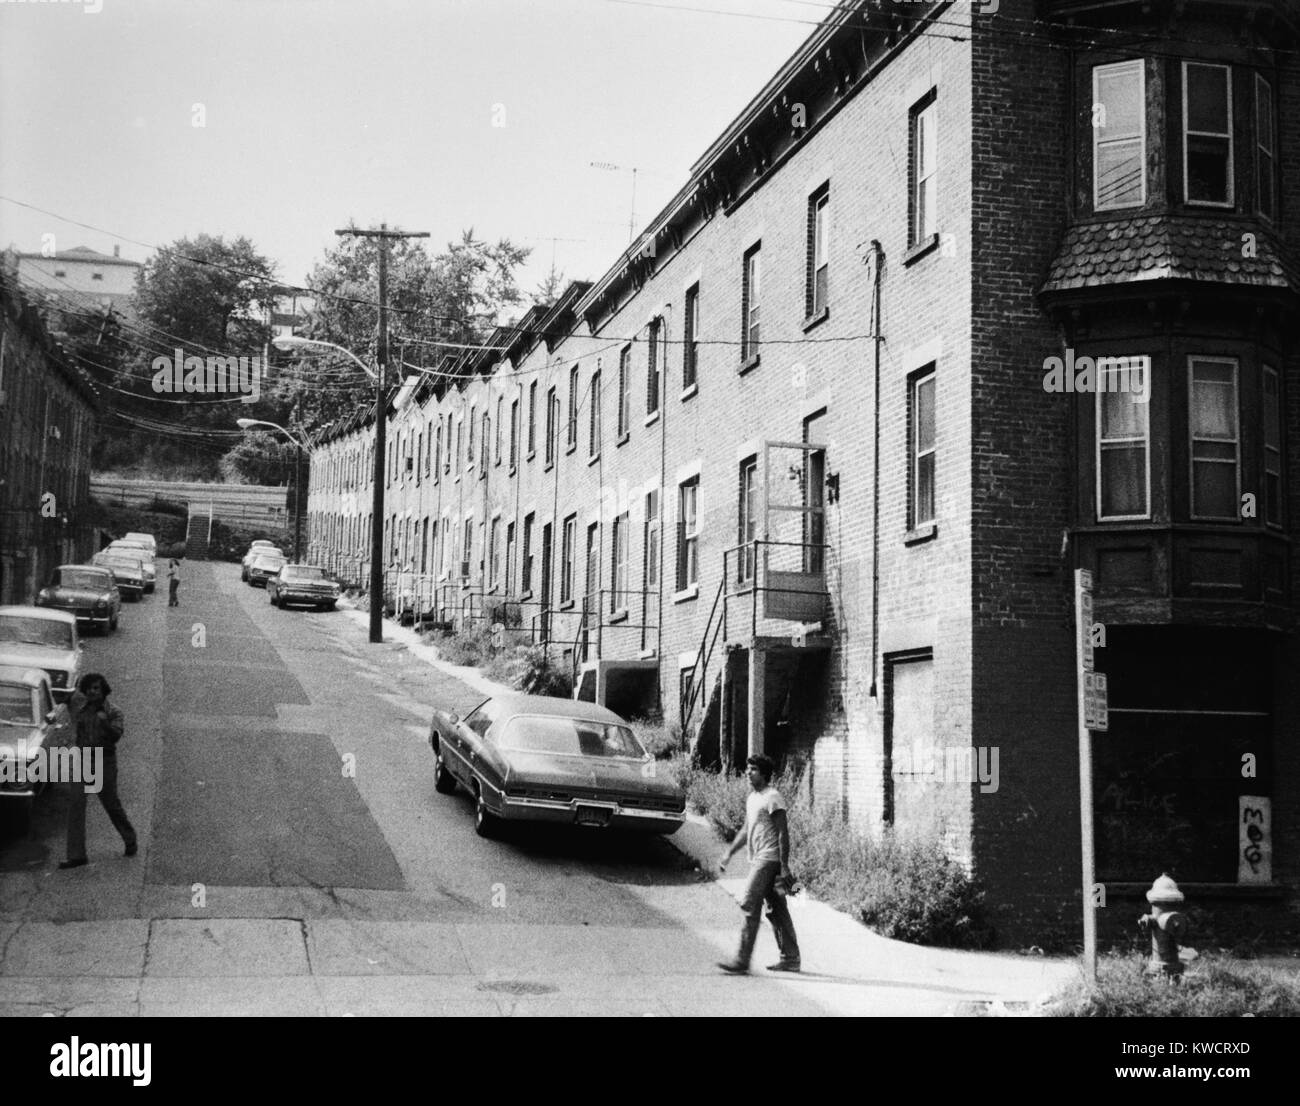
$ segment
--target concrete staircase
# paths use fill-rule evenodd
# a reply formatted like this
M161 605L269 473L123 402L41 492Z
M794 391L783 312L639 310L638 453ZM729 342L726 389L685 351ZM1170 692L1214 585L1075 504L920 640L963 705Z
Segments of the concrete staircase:
M210 547L212 524L211 509L204 511L191 505L187 523L185 547L185 554L188 559L197 560L207 559Z

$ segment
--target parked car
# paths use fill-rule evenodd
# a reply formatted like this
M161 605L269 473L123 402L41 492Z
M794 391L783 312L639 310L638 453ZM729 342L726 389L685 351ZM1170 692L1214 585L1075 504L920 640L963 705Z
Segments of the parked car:
M322 610L334 609L340 594L339 585L330 579L320 566L285 564L277 574L268 577L266 581L269 602L282 608L292 604L310 604Z
M155 555L151 547L140 542L120 539L110 543L106 548L106 552L125 552L140 557L144 573L144 591L148 593L154 592L156 587L156 562Z
M71 744L71 733L67 710L54 702L49 677L38 668L0 665L0 809L25 828L35 795L46 789L47 781L27 779L28 766L51 749Z
M138 600L143 596L145 588L145 571L143 562L136 551L118 549L101 551L92 558L92 565L107 568L112 572L118 588L124 598Z
M268 578L279 572L286 562L285 558L277 552L259 551L254 557L248 569L246 580L252 586L266 586Z
M57 609L72 614L79 623L89 623L106 633L116 629L120 613L122 600L111 570L105 567L78 565L61 565L54 571L49 585L36 596L37 607Z
M157 553L157 544L155 536L151 534L140 532L129 532L120 540L130 542L137 542L147 547L156 559Z
M271 542L263 540L253 542L242 560L241 579L245 581L249 580L249 570L255 557L260 553L265 553L283 556L282 551Z
M82 650L74 616L63 611L31 606L0 606L0 665L25 669L38 668L47 673L55 700L69 699L81 674Z
M475 798L475 823L478 834L491 837L502 821L535 821L640 830L664 834L674 833L685 821L685 794L679 783L646 752L625 720L601 706L572 700L519 694L491 697L461 719L455 712L435 711L429 737L435 756L435 790L451 795L460 782Z

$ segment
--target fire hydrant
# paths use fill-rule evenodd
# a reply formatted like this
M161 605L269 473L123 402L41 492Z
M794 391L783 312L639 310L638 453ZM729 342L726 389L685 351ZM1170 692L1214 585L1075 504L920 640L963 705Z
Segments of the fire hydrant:
M1150 913L1138 918L1140 928L1151 933L1151 957L1146 966L1147 974L1160 977L1169 982L1177 982L1184 969L1180 954L1180 940L1188 927L1185 915L1171 908L1184 902L1184 896L1173 879L1162 873L1145 895L1152 908Z

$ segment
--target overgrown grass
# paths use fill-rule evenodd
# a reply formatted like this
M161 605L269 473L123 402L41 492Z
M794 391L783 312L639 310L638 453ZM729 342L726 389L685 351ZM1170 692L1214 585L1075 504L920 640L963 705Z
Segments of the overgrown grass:
M495 650L490 627L485 623L460 633L445 633L426 635L424 640L437 648L441 659L452 664L479 668L488 678L518 690L533 694L560 697L570 696L572 692L571 675L544 647L529 644L526 631L505 629L502 647Z
M983 918L983 893L961 865L947 857L937 842L918 841L887 834L877 839L844 823L835 808L814 805L799 772L785 767L771 781L787 802L791 841L791 867L812 895L836 908L844 910L884 936L922 944L975 948L991 945L993 934ZM690 800L728 840L744 827L748 780L704 770L680 756L673 764Z
M1144 975L1145 958L1131 954L1111 954L1099 959L1097 987L1089 988L1081 978L1051 999L1043 1010L1048 1016L1075 1017L1291 1017L1300 1016L1300 972L1205 954L1190 964L1177 986Z

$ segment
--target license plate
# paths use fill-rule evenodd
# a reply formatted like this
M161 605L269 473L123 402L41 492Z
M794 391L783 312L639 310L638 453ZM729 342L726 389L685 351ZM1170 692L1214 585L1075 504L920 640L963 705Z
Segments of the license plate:
M579 805L577 809L576 820L577 825L594 826L604 826L609 823L612 813L611 808Z

